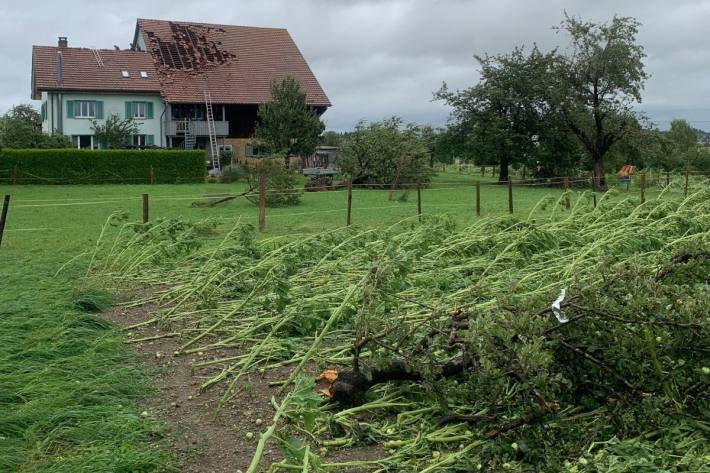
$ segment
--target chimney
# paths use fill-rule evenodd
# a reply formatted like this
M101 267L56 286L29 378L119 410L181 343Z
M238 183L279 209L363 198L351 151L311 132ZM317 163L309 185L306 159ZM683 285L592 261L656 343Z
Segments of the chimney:
M58 39L58 47L63 48L69 47L68 46L68 38L64 36L59 36Z
M57 85L62 86L63 84L62 70L63 64L62 54L61 51L57 51L56 54L56 77Z

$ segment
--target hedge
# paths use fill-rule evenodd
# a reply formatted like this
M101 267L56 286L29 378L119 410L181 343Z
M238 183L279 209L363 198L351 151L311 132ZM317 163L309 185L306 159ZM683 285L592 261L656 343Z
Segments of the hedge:
M35 184L39 183L50 184L140 183L168 183L197 182L202 181L206 173L206 153L202 150L167 150L161 149L147 150L131 149L99 150L68 149L4 149L0 151L0 183Z

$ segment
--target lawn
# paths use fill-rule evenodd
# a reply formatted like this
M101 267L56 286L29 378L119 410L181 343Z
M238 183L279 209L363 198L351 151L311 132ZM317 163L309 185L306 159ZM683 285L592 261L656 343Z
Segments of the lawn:
M207 196L242 192L246 186L239 184L36 186L0 186L0 193L13 195L5 233L0 250L0 447L0 471L47 471L54 472L101 471L160 471L170 467L169 453L160 443L161 424L157 420L141 416L140 402L151 390L149 374L123 342L123 334L114 327L82 312L72 302L73 273L56 275L57 270L71 258L93 246L107 217L115 211L126 212L130 220L141 219L141 194L149 193L151 219L178 217L194 220L213 218L220 222L220 229L231 227L237 219L257 224L257 208L243 197L214 207L192 206ZM482 215L505 214L508 210L507 187L495 185L491 177L445 172L436 177L431 187L422 191L423 214L449 214L460 226L475 219L473 180L481 180ZM302 204L294 208L267 209L266 235L305 234L345 224L346 192L305 193ZM390 200L387 190L356 189L353 193L353 225L382 226L408 218L416 219L416 191ZM561 190L538 186L514 187L515 216L526 217L540 200L548 197L551 205L562 196ZM534 211L566 218L570 213L559 205L538 206ZM574 190L571 205L592 206L591 197ZM611 195L610 199L639 198L637 188ZM663 198L682 197L680 187ZM655 187L647 192L647 199L655 198L659 192Z

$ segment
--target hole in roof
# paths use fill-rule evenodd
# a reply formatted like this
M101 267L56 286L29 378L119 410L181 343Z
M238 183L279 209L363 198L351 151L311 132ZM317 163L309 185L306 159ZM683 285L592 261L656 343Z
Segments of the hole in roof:
M122 70L121 73L122 77L125 78L129 78L130 76L129 71L127 70Z
M146 71L142 71L141 69L140 73L140 77L142 78L146 78L148 77L148 73Z

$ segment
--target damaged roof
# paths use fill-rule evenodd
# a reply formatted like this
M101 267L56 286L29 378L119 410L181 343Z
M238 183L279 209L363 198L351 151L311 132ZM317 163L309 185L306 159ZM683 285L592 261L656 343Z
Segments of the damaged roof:
M33 46L32 59L32 99L39 99L42 90L60 91L97 91L143 93L160 93L161 87L152 56L145 52L128 50L77 48L50 46ZM61 68L57 67L58 51L61 55ZM141 77L140 71L145 71L147 77ZM128 77L124 77L123 71L128 71Z
M259 104L271 101L271 83L291 76L299 81L306 94L307 103L314 106L328 107L331 103L287 30L283 29L224 25L144 19L138 19L134 39L134 49L145 49L151 57L158 74L164 99L172 103L192 103L204 101L204 91L209 92L213 101L217 103Z

